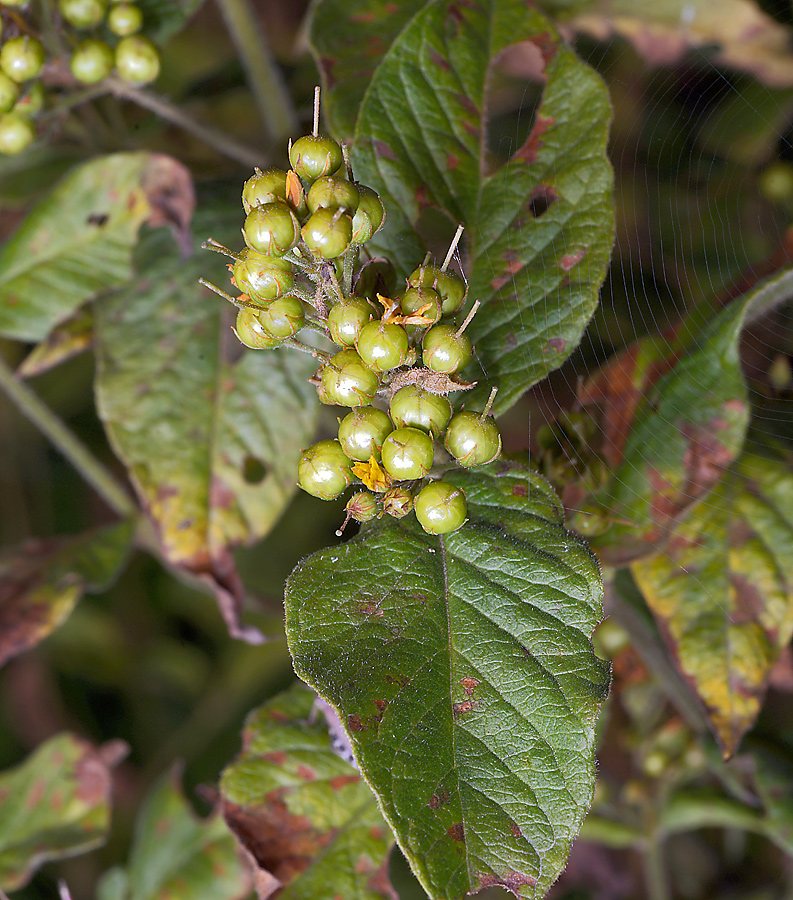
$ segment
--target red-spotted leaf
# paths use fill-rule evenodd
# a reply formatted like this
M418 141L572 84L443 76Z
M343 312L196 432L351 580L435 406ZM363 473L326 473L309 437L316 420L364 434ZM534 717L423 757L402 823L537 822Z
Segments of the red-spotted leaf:
M423 533L413 517L375 525L347 543L308 557L291 575L286 590L287 635L297 672L339 711L363 774L372 786L408 860L430 896L451 900L490 885L503 885L520 897L540 900L560 873L591 800L594 783L594 723L609 682L608 666L594 655L589 636L602 615L602 587L598 565L584 544L564 528L558 498L534 471L516 464L498 463L473 471L456 470L444 476L466 491L469 519L461 529L440 538Z
M126 868L113 868L104 875L98 890L98 900L168 900L173 897L182 900L242 900L250 895L252 882L249 868L242 859L235 840L220 815L214 814L206 819L199 819L193 812L183 795L175 775L167 775L154 789L140 813L136 822L135 835Z
M0 252L0 335L26 341L42 341L54 327L70 318L81 305L100 293L121 286L132 278L132 252L144 221L154 225L172 223L184 230L189 222L194 204L192 177L180 162L162 154L142 153L122 153L97 158L76 168L46 197L40 201Z
M315 703L316 695L299 683L253 712L246 721L241 755L224 771L221 781L224 814L233 831L258 863L262 880L267 879L279 900L311 900L322 897L341 897L345 900L397 900L388 878L388 855L394 839L378 808L373 794L355 769L333 750L327 724Z
M362 105L355 132L354 161L357 178L379 190L389 212L385 228L372 241L405 275L420 264L424 252L415 230L422 220L443 217L449 225L464 224L463 256L471 297L484 304L467 331L476 346L477 360L466 371L483 382L476 392L485 397L491 385L500 387L495 408L502 411L570 356L596 307L613 240L612 174L605 150L611 114L607 91L599 76L563 42L548 19L521 0L494 3L445 1L428 4L399 34L373 76ZM502 53L517 43L542 90L542 98L529 136L505 163L494 160L488 149L489 84Z
M24 762L16 768L0 773L0 890L13 891L24 886L39 867L46 861L86 852L102 844L106 838L110 817L111 768L123 758L128 748L121 742L112 742L98 749L77 736L65 732L44 743Z
M121 523L73 537L34 541L4 550L0 557L0 665L35 646L65 621L84 592L98 592L104 589L124 563L132 540L133 528L130 522Z

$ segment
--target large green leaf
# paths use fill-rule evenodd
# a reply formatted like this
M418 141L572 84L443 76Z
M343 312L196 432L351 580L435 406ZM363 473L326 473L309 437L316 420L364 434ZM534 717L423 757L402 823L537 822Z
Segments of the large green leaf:
M84 853L103 843L109 826L111 778L109 767L118 762L127 749L118 741L98 748L71 734L65 733L48 740L17 768L0 773L0 889L12 891L24 886L38 867L48 860Z
M292 351L245 351L231 330L234 308L197 284L199 276L208 276L220 284L228 275L216 254L203 253L182 261L164 232L152 234L148 268L137 284L96 305L97 407L116 451L124 461L144 505L156 526L166 559L211 581L233 633L255 639L254 631L239 631L235 611L241 603L241 588L228 550L231 546L261 538L274 525L295 490L297 459L314 431L317 411L316 391L306 382L316 367L311 357Z
M342 897L346 900L396 900L387 876L388 854L393 840L370 789L351 765L333 751L327 725L315 705L316 695L299 683L250 714L243 735L243 752L224 772L220 783L226 820L275 886L281 885L280 900L314 900L321 897Z
M475 472L457 470L445 476L466 491L470 520L459 530L442 538L427 536L411 518L375 526L342 546L317 553L299 565L286 585L287 633L297 672L340 712L359 763L415 872L433 898L458 898L488 885L503 884L520 897L541 898L561 871L592 797L594 722L609 683L608 665L595 656L588 637L601 616L602 587L597 563L583 544L563 527L560 503L548 486L534 471L516 464L496 463Z
M464 254L471 296L484 304L469 328L479 359L467 371L484 382L478 390L484 397L491 384L501 388L495 406L502 411L570 356L595 308L613 241L612 172L605 152L610 113L607 90L597 74L574 55L544 16L521 0L460 3L438 0L416 15L398 37L376 71L363 101L355 135L354 160L357 177L379 190L389 211L385 229L371 241L373 249L384 252L404 275L420 263L424 253L415 231L418 221L434 214L465 225ZM544 89L532 130L523 145L503 164L492 160L487 149L488 85L497 58L511 45L527 40L526 52Z
M121 523L73 537L31 542L5 550L0 557L0 665L37 644L65 621L84 592L103 590L124 562L131 543L133 530L130 522Z
M665 552L632 565L634 577L661 626L681 670L705 704L712 727L726 755L731 755L759 712L770 671L793 635L793 477L788 466L780 461L747 453L742 456L719 486L691 510L684 523L678 526Z
M169 774L157 784L138 816L133 843L126 868L113 868L104 875L97 892L99 900L166 900L177 897L181 900L241 900L251 894L251 872L241 859L236 842L220 815L215 815L203 820L197 818L186 801L175 777Z
M122 153L98 158L79 166L36 206L0 252L0 335L20 340L40 341L57 325L70 317L78 307L99 293L124 285L132 276L132 253L142 223L162 224L164 206L184 224L189 220L193 205L192 184L188 171L173 158L153 153Z

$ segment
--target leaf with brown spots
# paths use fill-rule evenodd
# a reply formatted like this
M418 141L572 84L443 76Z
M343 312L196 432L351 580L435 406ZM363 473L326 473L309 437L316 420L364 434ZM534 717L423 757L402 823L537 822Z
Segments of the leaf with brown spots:
M17 547L4 550L0 558L0 665L35 646L65 621L84 592L100 592L105 588L125 562L133 534L132 523L122 522L109 527L88 532L80 536L28 542Z
M352 540L309 557L290 575L286 595L287 634L296 669L338 712L362 771L371 784L405 854L429 896L441 900L458 900L488 884L503 884L518 897L540 900L560 873L593 795L594 721L609 684L608 666L593 653L589 635L602 616L600 572L586 546L563 527L560 503L545 481L530 468L502 461L470 471L452 470L443 476L466 492L469 520L458 530L442 537L427 535L412 517L368 525Z
M112 869L105 873L98 887L97 900L242 900L250 895L253 882L251 870L221 815L214 813L205 819L198 819L181 792L178 769L162 778L154 788L140 811L136 822L135 835L126 866Z
M399 33L369 83L356 124L352 158L357 177L379 191L389 211L385 226L371 241L373 250L389 257L402 275L409 275L425 255L418 232L430 228L437 235L445 219L451 237L458 222L466 227L461 246L463 266L470 284L469 301L480 300L483 306L466 331L476 347L476 357L461 377L479 383L470 400L475 409L497 385L496 412L510 408L526 390L560 366L579 344L584 329L595 310L613 243L612 171L605 151L611 112L607 91L598 74L576 56L543 14L524 0L498 2L444 0L426 5ZM496 160L488 149L487 128L492 111L489 90L507 51L518 46L530 48L533 80L541 86L542 96L530 134L508 159Z
M0 253L0 335L24 341L42 341L56 326L70 318L80 306L99 294L126 284L133 276L132 257L141 225L146 221L155 226L168 222L178 225L180 235L184 235L194 207L192 178L188 170L172 157L150 153L121 153L92 159L76 168L44 199L38 203Z
M242 347L231 330L234 308L197 283L203 275L221 285L227 272L218 254L198 254L184 261L167 233L160 231L149 234L139 250L139 267L146 275L127 289L96 304L97 407L114 448L126 465L142 504L155 524L166 560L200 577L213 589L232 635L258 642L262 635L238 622L245 595L230 551L233 546L262 538L276 522L295 491L297 458L314 433L318 402L307 380L313 367L312 357L292 351L250 351ZM197 216L199 235L223 228L224 219L211 207ZM239 221L227 209L226 220Z
M44 743L18 767L0 773L0 889L10 892L23 887L44 862L87 852L104 843L110 822L111 769L126 755L127 749L123 742L112 742L98 748L72 734L63 733Z
M793 635L793 473L782 461L747 453L738 460L722 483L692 510L675 532L663 553L633 564L632 572L658 622L680 670L705 705L711 725L727 757L732 754L758 714L772 668Z
M293 687L250 714L243 734L243 752L224 772L221 781L223 811L229 825L263 872L270 873L272 885L281 885L271 895L282 900L339 896L347 900L398 900L387 878L388 855L393 838L378 809L374 796L355 770L333 751L327 725L315 704L316 695L298 682Z

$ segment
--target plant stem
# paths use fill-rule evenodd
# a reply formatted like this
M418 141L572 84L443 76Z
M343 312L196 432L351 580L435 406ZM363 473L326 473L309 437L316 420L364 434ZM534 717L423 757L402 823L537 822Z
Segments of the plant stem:
M221 154L246 166L252 168L265 162L261 153L229 137L221 131L210 126L201 124L165 99L148 91L137 88L116 78L108 78L102 83L115 97L128 100L154 113L161 118L190 133Z
M660 836L652 833L643 848L644 871L648 900L671 900L671 893L665 868L662 849L662 842Z
M135 517L138 513L137 506L127 491L108 470L38 396L35 392L17 377L4 360L0 357L0 388L17 408L24 415L53 443L115 512L122 517Z
M272 57L249 0L217 0L231 37L238 51L263 121L272 139L278 142L286 140L298 130L298 119L282 77Z

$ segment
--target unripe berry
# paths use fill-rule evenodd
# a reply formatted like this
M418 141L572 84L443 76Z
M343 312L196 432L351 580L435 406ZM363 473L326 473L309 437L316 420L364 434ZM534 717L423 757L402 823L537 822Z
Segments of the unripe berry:
M15 113L0 114L0 154L7 155L17 155L25 150L35 140L35 130L29 120Z
M273 167L263 171L259 170L245 182L242 192L242 204L246 214L250 212L252 208L266 204L280 201L285 203L286 197L286 180L287 174L284 170Z
M19 89L16 82L3 72L0 72L0 113L5 113L10 111L14 106L19 95Z
M335 343L341 346L354 346L362 327L371 320L374 312L373 308L369 302L361 298L345 298L330 309L327 319L327 324L331 337Z
M469 411L465 411L456 414L449 423L444 439L444 445L449 453L463 466L469 467L488 463L498 457L501 451L501 435L492 417L480 415Z
M70 63L70 69L75 79L84 84L94 84L108 77L112 71L115 58L112 50L106 42L95 39L87 39L79 44L72 56Z
M363 406L355 409L344 418L339 425L338 436L339 441L345 452L350 458L361 461L369 461L372 456L379 461L383 443L386 438L393 430L393 426L387 414L381 410L370 406Z
M16 83L21 83L36 77L40 72L44 64L46 57L43 45L34 38L25 35L6 40L0 49L0 69Z
M113 5L107 16L107 24L110 31L115 34L121 37L126 37L137 33L143 27L143 16L139 8L135 5L131 3L119 3Z
M360 357L354 350L345 350L336 354L323 367L320 374L320 400L325 403L351 407L369 405L374 398L379 386L377 375L362 362Z
M441 319L441 301L437 292L431 288L422 287L408 289L401 298L400 305L404 315L420 315L424 318L429 320L428 325L436 323Z
M293 169L304 179L311 182L324 175L332 175L341 167L343 159L341 149L338 143L329 137L321 135L306 135L296 140L289 149L289 159Z
M424 487L416 499L415 504L416 517L423 529L430 534L446 534L456 530L466 521L467 511L467 503L462 489L443 481L434 481Z
M351 216L359 206L359 190L352 182L338 176L325 175L319 178L313 183L308 191L306 198L308 209L313 213L320 208L337 209L343 209Z
M439 436L445 428L452 414L451 404L445 397L428 392L418 385L406 385L398 390L391 399L389 411L395 427L412 427L421 429L434 438Z
M283 342L279 339L274 338L272 334L264 328L258 317L257 311L251 308L245 308L238 311L234 330L238 338L243 344L251 349L271 349L278 346Z
M252 208L246 219L244 227L245 238L250 247L266 255L280 257L297 244L300 235L299 224L293 212L285 203L277 201Z
M379 502L373 495L365 491L359 491L352 495L345 507L346 512L356 521L362 523L368 522L380 515L382 510Z
M136 85L142 85L152 82L158 77L160 69L160 58L157 50L153 43L146 38L139 36L131 36L122 39L116 47L115 54L115 62L119 77L126 81Z
M300 300L292 296L284 296L269 303L265 308L258 312L258 317L264 329L277 339L284 340L293 336L303 327L305 320L305 310Z
M16 114L30 118L37 116L44 107L46 97L44 88L41 81L37 80L28 84L24 93L15 103L12 111Z
M383 511L394 518L401 519L407 515L412 511L414 504L414 499L412 493L401 486L397 485L385 492L382 499L383 505Z
M374 321L364 325L361 329L356 342L358 352L366 365L379 372L383 372L404 365L407 358L409 345L407 333L401 325L395 324L385 324L379 321Z
M464 302L467 292L465 284L455 273L449 270L442 270L435 266L421 266L412 273L408 279L408 284L412 287L427 287L432 288L438 292L442 303L442 315L450 315L457 311Z
M104 18L107 6L106 0L58 0L58 7L63 17L76 28L84 29L96 27Z
M434 452L432 439L424 432L414 428L400 428L392 432L384 441L381 451L383 468L396 480L413 480L425 477L433 466Z
M308 220L302 229L302 237L309 249L326 259L334 259L342 255L349 246L352 233L352 221L350 216L340 210L335 210L327 208L319 208Z
M455 326L440 324L429 329L425 335L422 344L423 351L422 356L424 365L436 372L449 375L459 372L470 362L472 355L472 348L470 340L463 334L457 334Z
M385 210L379 195L369 187L362 185L358 185L359 197L359 203L352 221L352 236L351 243L355 245L362 245L367 241L381 228L385 218Z
M298 464L298 482L301 488L310 494L324 500L332 500L340 496L352 480L351 462L336 440L325 440L317 443L303 452Z
M234 281L238 289L252 300L269 301L281 296L292 288L294 284L293 266L287 260L263 254L249 248L244 248L239 254L233 268Z

